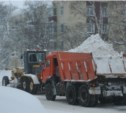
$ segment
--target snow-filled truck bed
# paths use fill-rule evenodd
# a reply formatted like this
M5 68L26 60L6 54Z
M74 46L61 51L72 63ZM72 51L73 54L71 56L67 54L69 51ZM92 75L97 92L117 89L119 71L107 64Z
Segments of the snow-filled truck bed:
M111 78L116 77L126 77L126 59L125 57L121 57L117 56L115 57L94 57L94 59L96 66L96 74L99 75L100 75Z
M102 103L107 99L105 98L109 98L110 101L111 99L113 103L118 104L126 103L126 79L125 62L125 58L123 57L112 57L114 58L106 57L97 57L93 58L92 54L88 53L81 53L61 52L53 52L46 57L46 62L47 60L46 66L42 71L41 76L41 80L45 87L45 93L47 100L55 100L56 96L57 95L62 96L66 96L67 102L70 104L76 104L78 103L83 106L94 106L96 105L98 101Z

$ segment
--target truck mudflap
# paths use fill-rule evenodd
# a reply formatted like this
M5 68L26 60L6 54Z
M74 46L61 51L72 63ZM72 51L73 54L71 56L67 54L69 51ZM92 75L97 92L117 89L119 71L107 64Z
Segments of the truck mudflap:
M101 94L101 90L100 87L90 87L89 90L89 94L94 95L96 94L99 95Z
M126 94L126 86L123 86L123 93Z

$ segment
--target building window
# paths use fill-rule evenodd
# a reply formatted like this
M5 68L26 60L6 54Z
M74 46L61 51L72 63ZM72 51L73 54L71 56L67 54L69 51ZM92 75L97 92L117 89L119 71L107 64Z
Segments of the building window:
M54 24L53 29L54 29L54 33L58 32L57 31L57 27L56 24Z
M124 21L126 21L126 5L125 3L123 13L124 17Z
M87 16L94 16L94 6L92 5L88 5L87 8Z
M91 22L89 23L87 23L87 32L90 33L95 33L95 23Z
M64 13L64 8L65 7L61 6L61 12L60 12L62 16Z
M54 16L58 15L57 14L57 9L56 8L52 9L54 10Z
M65 25L61 24L61 32L64 32L64 26Z
M107 17L108 15L107 9L107 5L103 5L105 6L101 6L101 16L103 17Z
M103 24L102 26L101 24L101 32L102 34L106 34L108 30L108 25L107 24Z

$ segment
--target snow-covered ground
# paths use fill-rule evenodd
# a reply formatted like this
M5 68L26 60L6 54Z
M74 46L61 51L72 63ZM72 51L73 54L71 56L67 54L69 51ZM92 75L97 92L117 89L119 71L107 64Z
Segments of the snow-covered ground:
M47 113L107 113L125 113L126 111L126 106L118 106L111 104L102 105L98 105L95 107L84 107L77 105L69 105L67 102L65 97L57 97L56 101L50 101L46 100L45 95L37 95L33 96L25 92L12 88L8 88L0 86L0 113L45 113L47 109ZM92 52L94 57L103 56L101 57L108 56L106 57L115 56L120 56L120 54L114 50L111 44L108 44L102 40L98 34L97 35L93 35L90 37L84 42L81 45L74 49L70 50L72 52ZM5 72L5 70L1 71L0 72L0 84L1 86L2 78L3 76L8 75L9 75L10 72ZM39 98L40 102L38 100ZM45 110L44 109L45 107Z
M0 86L0 113L47 113L45 109L38 99L34 96L30 94L15 88L6 87L2 86Z
M95 106L97 107L84 107L77 105L69 105L67 102L65 97L57 97L56 101L50 101L46 100L45 95L34 95L34 96L23 91L13 88L4 87L0 86L0 112L3 113L107 113L125 113L126 111L126 106L116 106L112 104L100 105Z
M50 101L46 100L45 95L38 95L40 96L36 96L44 106L48 112L49 113L126 113L126 106L117 106L112 104L98 105L95 107L84 107L77 105L69 105L67 102L65 97L60 97L58 96L56 100L57 101Z
M111 104L102 105L98 105L95 107L84 107L77 105L69 105L67 102L65 97L61 97L57 96L56 101L50 101L46 100L46 98L44 94L42 95L36 95L32 96L32 95L22 91L18 90L15 88L9 88L0 86L0 112L3 113L46 113L42 110L45 108L45 109L47 112L48 113L107 113L125 113L126 111L126 106L118 106ZM40 102L38 102L37 97L40 101ZM41 101L41 104L43 105L40 105L40 103ZM38 111L40 110L41 112ZM44 108L43 107L44 105Z

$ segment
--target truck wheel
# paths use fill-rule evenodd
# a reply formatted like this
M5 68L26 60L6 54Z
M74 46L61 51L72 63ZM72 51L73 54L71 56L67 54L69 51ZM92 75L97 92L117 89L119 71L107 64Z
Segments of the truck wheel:
M47 83L45 86L45 91L46 99L49 100L54 101L56 99L56 95L54 94L53 87L51 83Z
M79 97L78 95L79 103L79 104L86 107L92 107L96 105L98 101L98 99L96 95L90 95L88 91L88 87L85 85L81 85L83 86L80 86L78 93Z
M66 89L66 98L68 103L73 105L77 104L77 93L76 89L74 85L69 85Z
M4 76L2 80L2 86L7 86L9 83L9 78L6 76Z
M28 83L28 92L32 94L36 94L37 92L37 85L36 87L32 79L31 78L29 79L27 85Z
M90 96L88 91L87 86L83 85L81 86L80 86L78 94L79 96L79 104L86 107L90 105Z

